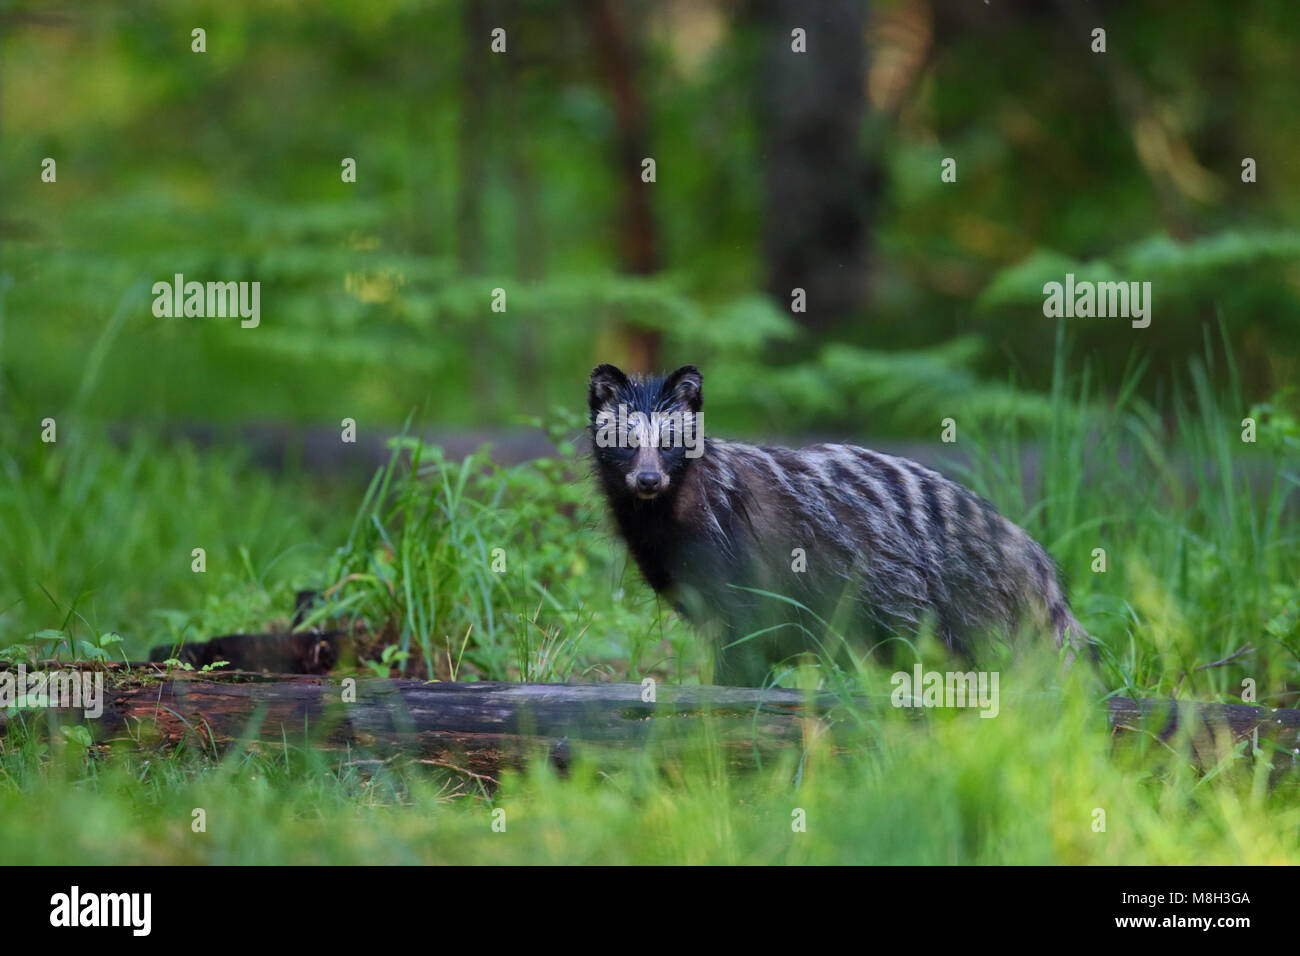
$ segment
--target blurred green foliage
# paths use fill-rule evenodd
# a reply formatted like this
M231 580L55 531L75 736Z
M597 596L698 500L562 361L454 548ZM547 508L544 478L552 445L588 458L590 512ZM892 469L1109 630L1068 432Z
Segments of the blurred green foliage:
M1197 5L1167 31L1157 4L1128 4L1103 11L1110 51L1092 55L1069 17L1027 4L984 12L923 0L873 4L867 44L862 154L880 166L868 303L830 328L810 330L762 289L765 161L755 117L757 25L745 8L720 3L623 5L659 177L649 190L664 270L652 276L621 275L619 184L613 152L615 117L587 7L525 0L488 7L510 31L510 55L496 57L467 32L466 5L448 0L292 5L242 2L104 4L59 10L16 0L4 4L1 167L5 193L0 399L13 414L54 414L76 393L88 349L117 309L124 310L93 410L103 417L134 420L251 419L402 421L413 408L438 423L486 425L580 401L585 373L597 361L628 358L619 327L664 332L664 363L704 367L715 426L762 433L772 424L906 434L951 412L1042 420L1032 394L1020 405L1009 392L1047 389L1055 324L1041 315L1041 283L1068 270L1154 281L1155 321L1145 331L1098 319L1071 322L1075 356L1114 388L1136 353L1154 370L1140 386L1153 396L1201 347L1203 325L1223 321L1248 379L1248 399L1267 400L1294 376L1300 345L1297 268L1300 134L1292 123L1299 29L1286 2ZM155 319L145 289L173 275L263 282L263 325L252 331L215 319ZM953 375L956 391L929 395L917 380ZM859 388L880 385L866 421L853 406ZM1258 183L1240 182L1242 156L1258 161ZM58 159L58 183L40 182L41 160ZM939 162L957 158L958 182L940 182ZM357 183L340 181L341 158L358 160ZM207 29L207 53L190 52L190 30ZM492 289L507 290L507 312L491 311Z

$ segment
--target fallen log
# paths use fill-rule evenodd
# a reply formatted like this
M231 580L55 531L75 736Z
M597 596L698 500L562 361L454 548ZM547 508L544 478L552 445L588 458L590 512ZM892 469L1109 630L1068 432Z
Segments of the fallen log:
M1240 742L1249 740L1252 747L1259 745L1260 741L1271 741L1291 754L1293 763L1300 752L1300 710L1249 705L1209 703L1163 699L1137 699L1117 697L1106 700L1108 716L1113 734L1139 734L1168 745L1181 738L1187 742L1191 759L1203 766L1208 766Z
M312 676L229 673L152 679L117 666L108 672L101 716L85 723L100 747L124 741L175 746L184 742L216 750L238 741L279 746L286 742L319 750L408 755L487 776L542 754L564 768L578 747L589 756L633 752L650 744L671 749L704 739L723 752L730 765L740 767L777 752L807 745L811 735L826 733L834 745L842 701L830 695L809 695L795 690L656 685L652 691L637 683L535 684L493 682L443 683L374 679L343 680ZM1112 698L1105 703L1109 726L1115 735L1138 734L1170 744L1184 730L1192 743L1192 757L1203 763L1242 739L1273 739L1292 752L1300 745L1300 710L1148 699ZM855 700L865 707L889 707L888 697ZM58 710L59 719L80 718L77 710Z
M650 701L642 684L528 684L499 682L443 683L362 678L350 682L316 676L280 675L273 680L257 674L223 672L218 680L204 674L160 681L121 680L115 676L105 688L102 716L85 722L99 745L154 743L172 747L187 741L201 748L223 748L237 741L306 745L318 750L380 755L405 754L486 776L541 755L565 769L577 745L588 754L630 752L653 741L670 748L692 743L707 716L709 743L720 746L734 765L747 765L763 755L800 745L806 718L830 711L832 701L812 702L796 691L716 687L657 687ZM59 709L76 720L80 711Z

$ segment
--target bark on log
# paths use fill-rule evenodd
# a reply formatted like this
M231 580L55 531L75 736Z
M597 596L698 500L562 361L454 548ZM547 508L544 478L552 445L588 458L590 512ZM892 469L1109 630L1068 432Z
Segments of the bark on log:
M657 687L657 702L643 702L641 684L426 683L406 680L356 679L355 702L343 702L343 682L316 676L227 674L216 680L194 677L158 682L106 682L102 717L85 722L99 745L125 741L221 748L239 740L260 741L274 746L306 744L318 750L381 755L403 754L455 766L475 774L492 775L504 765L521 766L528 758L546 756L563 769L579 747L591 755L634 751L653 739L670 748L691 743L707 713L710 742L721 746L731 764L743 767L758 758L800 744L806 718L831 707L829 701L808 709L804 694L793 691L713 687Z
M1239 741L1250 739L1253 746L1260 740L1272 740L1294 755L1300 747L1300 710L1295 709L1161 699L1112 698L1107 701L1108 715L1113 733L1130 732L1142 733L1169 745L1184 730L1191 747L1191 757L1203 766L1208 766Z
M669 749L698 740L707 718L708 742L721 748L731 766L740 767L777 752L799 747L833 723L838 699L787 690L657 685L655 702L642 701L643 686L635 683L535 684L485 682L445 683L360 678L356 682L355 702L344 703L342 681L316 676L230 674L155 681L118 673L106 674L103 717L86 723L99 745L122 741L220 748L240 740L307 745L319 750L418 757L488 776L542 754L563 767L578 748L596 758L637 751L652 741ZM1113 698L1106 702L1109 724L1115 734L1136 732L1170 743L1181 727L1190 728L1194 757L1204 762L1227 745L1256 734L1294 750L1300 730L1300 710L1146 699ZM884 697L862 703L887 708L890 702ZM59 711L61 718L81 719L79 711Z

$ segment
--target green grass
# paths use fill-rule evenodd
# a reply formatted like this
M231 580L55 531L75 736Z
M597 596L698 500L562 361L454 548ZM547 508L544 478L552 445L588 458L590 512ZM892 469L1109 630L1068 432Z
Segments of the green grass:
M1215 395L1206 366L1216 353L1206 345L1207 361L1192 361L1187 389L1174 390L1166 416L1135 396L1139 369L1133 369L1110 403L1091 415L1077 410L1095 407L1087 377L1067 386L1064 349L1059 347L1052 422L1041 441L1037 476L1029 482L1019 467L1021 436L1013 429L976 440L976 465L961 476L1040 540L1062 566L1079 619L1101 640L1109 685L1135 695L1239 700L1245 678L1254 680L1259 702L1295 707L1300 645L1300 532L1294 520L1300 474L1300 423L1280 405L1246 406L1229 359L1227 394ZM1256 442L1242 441L1244 418L1256 420ZM1228 666L1209 666L1240 652Z
M422 764L341 759L290 747L170 754L124 747L91 754L26 711L0 742L0 862L427 862L1298 863L1300 814L1291 752L1241 743L1211 767L1195 768L1185 740L1163 744L1139 736L1113 747L1091 686L1058 687L1047 653L1001 661L1003 707L992 721L968 712L935 712L919 723L890 710L847 710L836 754L817 738L803 751L745 773L726 772L706 733L686 758L668 758L651 745L615 767L578 765L562 780L539 761L489 795L455 772ZM143 434L115 447L72 419L52 447L8 424L0 463L0 522L11 534L0 557L5 641L50 628L82 640L117 631L134 657L151 643L282 623L295 587L329 590L318 617L364 630L375 644L399 648L377 667L450 678L698 681L705 663L693 635L648 593L609 534L582 464L560 461L496 468L483 456L459 465L407 438L368 488L340 489L297 472L268 476L228 449L200 452ZM1187 392L1171 395L1165 417L1135 398L1131 380L1109 399L1058 371L1051 423L1039 431L961 436L977 454L965 478L1041 539L1067 572L1079 617L1103 645L1101 675L1111 692L1239 702L1248 678L1260 703L1293 704L1300 646L1300 542L1294 525L1297 425L1279 405L1245 410L1231 394L1212 395L1205 371L1194 365ZM889 670L869 660L860 674L791 670L785 683L881 691ZM190 571L190 547L208 547L208 574ZM1041 450L1032 481L1019 468L1026 445ZM930 644L919 643L927 669L950 669ZM1240 420L1258 418L1258 443L1242 444ZM193 809L207 811L207 832L191 831ZM1091 571L1096 547L1106 548L1107 571ZM505 810L506 832L493 831L493 810ZM806 813L806 833L791 830L796 810ZM562 418L556 436L572 434L573 420Z
M1293 863L1300 855L1300 813L1293 786L1266 786L1267 761L1236 758L1209 777L1193 774L1182 755L1158 746L1115 754L1084 694L1030 696L1007 704L998 720L940 713L921 725L887 710L848 756L831 756L822 744L745 774L725 773L704 746L694 759L665 764L650 747L616 769L579 765L561 780L540 760L527 773L507 776L490 799L446 772L415 765L349 764L288 748L255 755L236 750L220 761L190 753L170 758L128 753L92 760L72 745L51 753L10 739L0 760L0 845L4 862L160 863L928 863ZM1008 684L1047 680L1047 671L1024 666ZM206 833L191 830L196 807L206 812ZM505 832L493 831L494 811L504 811ZM806 831L793 831L796 812L803 811ZM1104 810L1105 831L1093 829Z
M439 448L406 436L393 440L390 460L372 479L346 540L335 554L325 578L323 606L304 623L353 628L397 649L400 672L426 676L543 681L613 676L635 679L648 674L682 681L698 663L699 652L684 625L660 611L610 535L601 530L601 508L569 437L582 428L575 416L558 414L549 429L562 457L509 468L494 466L486 452L450 463Z
M77 640L112 631L122 634L128 654L139 660L151 645L173 642L185 635L211 635L255 628L292 610L292 583L328 561L330 540L339 538L346 527L345 496L305 474L266 474L235 450L198 451L190 445L139 432L119 448L90 425L60 417L56 444L41 444L38 427L7 421L0 450L0 520L7 536L0 567L0 644L42 629L62 629ZM194 548L206 551L206 572L192 571Z

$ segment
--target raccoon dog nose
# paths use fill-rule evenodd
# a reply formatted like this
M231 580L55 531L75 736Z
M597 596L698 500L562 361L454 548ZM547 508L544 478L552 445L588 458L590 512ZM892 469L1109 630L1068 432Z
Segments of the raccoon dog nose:
M636 477L637 491L644 493L654 492L658 488L660 476L655 472L639 472Z

